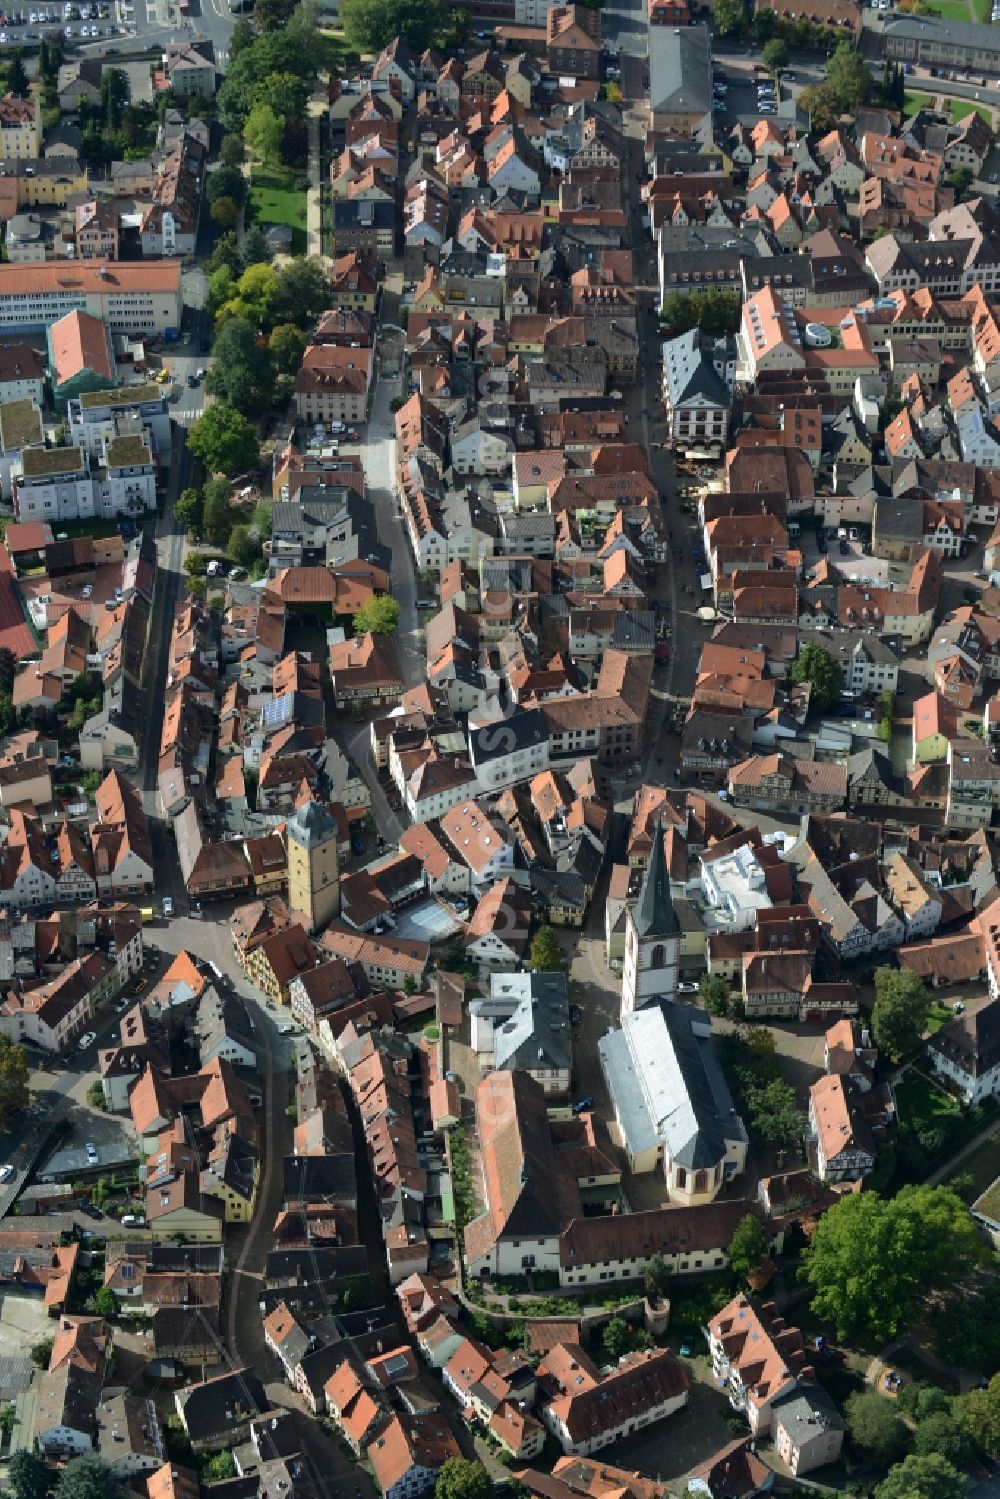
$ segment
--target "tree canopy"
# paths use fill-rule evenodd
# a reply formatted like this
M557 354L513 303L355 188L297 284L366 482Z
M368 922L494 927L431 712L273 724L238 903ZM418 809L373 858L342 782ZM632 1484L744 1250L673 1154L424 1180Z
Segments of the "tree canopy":
M826 71L826 83L840 107L846 113L855 114L868 97L873 85L872 75L860 51L847 41L841 41L829 60Z
M672 292L662 304L660 318L672 334L679 334L697 327L709 334L720 335L734 333L739 327L742 304L739 293L712 288L707 290L688 293Z
M909 1442L909 1432L895 1405L874 1390L854 1392L847 1400L844 1411L848 1433L852 1444L869 1460L884 1467L898 1461L905 1455Z
M800 651L788 672L788 679L794 683L808 683L811 687L811 704L820 710L827 709L839 700L843 684L843 672L838 662L821 646L815 642L808 642Z
M11 1453L8 1466L7 1480L16 1499L49 1499L55 1486L56 1475L41 1456L32 1451L22 1449Z
M748 29L746 10L741 0L715 0L713 8L713 22L716 33L721 37L730 36L742 37Z
M895 1060L917 1045L926 1026L932 999L931 993L918 976L908 970L880 967L875 974L875 1001L872 1013L872 1033L876 1046Z
M260 454L258 436L252 425L242 413L223 402L216 402L207 408L188 430L188 447L212 473L234 474L257 466Z
M545 924L539 927L531 941L529 959L532 969L539 972L564 972L567 967L567 962L554 930L550 925Z
M387 635L394 635L398 628L400 612L399 604L391 595L375 594L352 616L355 634L373 633Z
M944 1457L938 1454L911 1454L893 1468L875 1490L876 1499L959 1499L967 1490L966 1474L960 1472Z
M729 1260L732 1271L741 1278L745 1279L759 1268L768 1255L769 1246L766 1233L758 1218L752 1214L748 1214L738 1223L729 1246Z
M61 1470L55 1490L55 1499L128 1499L129 1491L126 1485L114 1470L95 1453L89 1452L73 1459Z
M945 1187L905 1186L893 1199L885 1200L870 1192L844 1197L823 1215L803 1256L804 1273L816 1288L811 1307L821 1317L834 1322L839 1337L862 1336L867 1342L886 1341L908 1326L921 1297L960 1278L967 1269L983 1259L984 1247L964 1204L957 1195Z
M7 1128L15 1118L24 1113L28 1106L29 1098L29 1073L27 1055L24 1047L15 1042L7 1034L0 1033L0 1128Z
M974 1441L992 1458L1000 1457L1000 1372L991 1378L986 1389L974 1389L954 1403L956 1415L963 1428Z
M449 29L451 12L446 0L341 0L340 17L348 42L360 52L378 52L396 36L402 36L417 54L438 42Z
M781 38L775 37L766 43L762 50L761 57L763 65L773 74L777 74L789 65L789 50L787 45Z
M274 363L269 347L258 341L253 326L244 318L229 318L220 326L214 343L214 360L206 380L206 390L250 418L262 415L268 408L273 393Z
M482 1463L459 1457L451 1457L445 1462L438 1473L434 1489L435 1499L489 1499L493 1491L492 1481Z
M720 974L709 975L705 973L699 981L699 995L711 1015L722 1017L729 1015L732 1007L732 993L729 981Z
M217 167L206 176L205 195L209 204L213 204L221 197L228 197L241 205L246 201L248 190L247 180L237 166L228 166L224 164Z

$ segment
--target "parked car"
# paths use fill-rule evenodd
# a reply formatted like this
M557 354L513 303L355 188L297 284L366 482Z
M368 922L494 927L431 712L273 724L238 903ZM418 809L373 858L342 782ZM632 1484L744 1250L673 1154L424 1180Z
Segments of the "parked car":
M572 1107L572 1111L575 1116L592 1109L594 1101L592 1095L586 1095L575 1101Z
M83 1052L96 1042L96 1033L92 1032L86 1032L80 1038L78 1045L78 1051Z
M162 913L164 918L171 918L174 914L174 903L171 897L165 896L162 900Z
M9 1181L14 1174L14 1168L10 1163L0 1165L0 1183L5 1183Z
M571 1024L576 1026L582 1023L583 1013L581 1007L575 1004L570 1007L569 1013Z
M93 1142L86 1142L85 1150L89 1164L97 1164L99 1158L96 1144Z
M698 984L691 981L683 981L678 984L678 992L688 994L694 994L698 992Z

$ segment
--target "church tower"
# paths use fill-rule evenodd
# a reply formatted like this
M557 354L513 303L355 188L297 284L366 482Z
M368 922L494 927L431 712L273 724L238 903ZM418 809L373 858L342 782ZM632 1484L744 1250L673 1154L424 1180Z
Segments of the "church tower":
M650 857L637 904L626 916L626 935L621 1013L622 1017L660 998L676 998L679 977L680 929L671 899L669 874L666 862L662 822L657 821Z
M288 904L290 911L300 916L307 930L313 932L327 925L331 919L339 915L340 905L338 845L338 829L336 821L319 802L311 801L299 807L286 821L286 836L288 871Z

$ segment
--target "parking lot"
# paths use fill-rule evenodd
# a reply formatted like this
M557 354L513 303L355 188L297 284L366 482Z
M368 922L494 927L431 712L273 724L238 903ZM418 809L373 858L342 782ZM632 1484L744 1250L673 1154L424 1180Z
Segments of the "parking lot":
M110 3L51 6L40 10L0 7L0 44L19 44L39 41L49 31L60 30L68 41L100 39L124 34L124 28L118 25Z
M53 1324L41 1297L31 1297L5 1292L0 1299L0 1359L21 1358L33 1345L51 1335Z

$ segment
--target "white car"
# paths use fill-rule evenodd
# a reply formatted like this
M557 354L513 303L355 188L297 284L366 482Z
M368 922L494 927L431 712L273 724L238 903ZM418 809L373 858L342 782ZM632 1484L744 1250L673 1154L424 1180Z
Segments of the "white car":
M688 994L698 993L699 985L694 982L686 981L678 984L678 992Z
M14 1169L12 1165L8 1164L3 1164L0 1168L0 1183L5 1183L10 1180L14 1173Z
M95 1043L96 1039L96 1033L92 1032L88 1032L81 1036L78 1045L78 1051L84 1051Z
M85 1143L85 1150L89 1164L97 1164L98 1160L98 1153L96 1145L92 1142Z
M167 896L162 899L162 913L165 919L174 916L174 903L171 897Z

